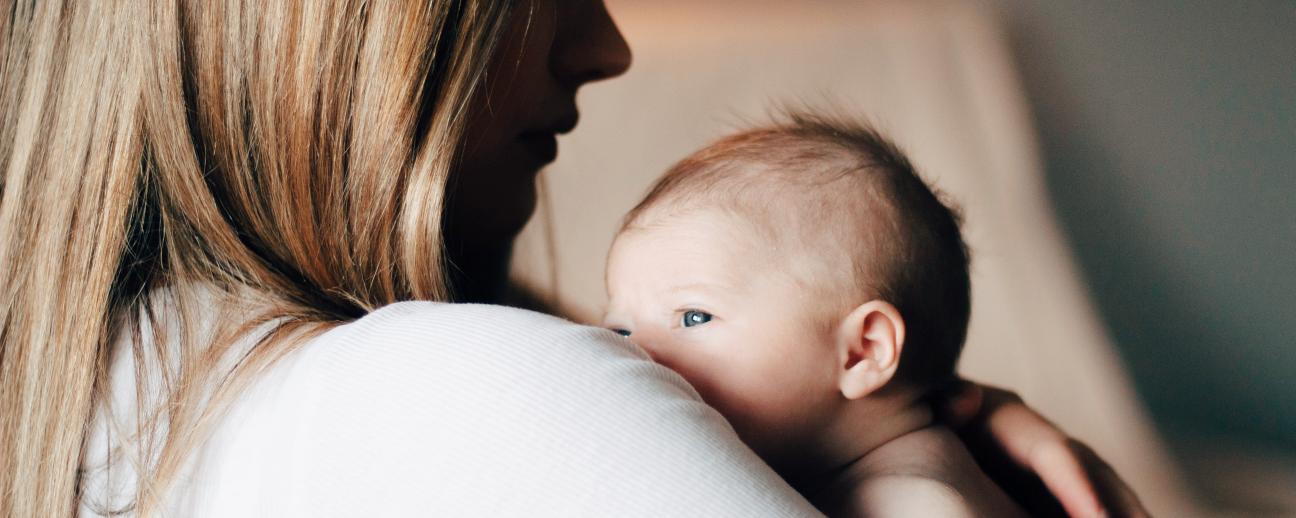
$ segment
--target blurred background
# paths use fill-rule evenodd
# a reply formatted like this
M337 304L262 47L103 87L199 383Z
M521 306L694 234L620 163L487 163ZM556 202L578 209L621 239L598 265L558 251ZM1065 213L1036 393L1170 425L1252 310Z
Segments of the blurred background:
M924 174L964 206L974 261L974 315L962 369L969 377L1009 386L1111 461L1158 516L1296 516L1296 202L1296 1L1141 0L607 0L637 58L627 77L588 87L581 95L582 125L562 142L561 158L543 175L549 203L522 237L518 274L548 289L577 314L595 323L602 311L602 261L620 217L670 163L725 133L764 121L772 104L791 101L866 116L908 150Z

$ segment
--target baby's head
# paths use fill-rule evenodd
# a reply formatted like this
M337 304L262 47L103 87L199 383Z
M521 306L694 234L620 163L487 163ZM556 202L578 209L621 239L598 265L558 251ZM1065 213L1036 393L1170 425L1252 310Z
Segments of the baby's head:
M676 370L732 422L741 437L773 464L822 439L848 405L855 408L885 400L911 402L930 388L951 379L964 340L970 311L968 260L957 217L916 174L903 153L868 126L811 115L791 115L788 122L727 137L685 159L669 170L626 218L609 254L607 273L609 304L604 325L630 337L660 362Z

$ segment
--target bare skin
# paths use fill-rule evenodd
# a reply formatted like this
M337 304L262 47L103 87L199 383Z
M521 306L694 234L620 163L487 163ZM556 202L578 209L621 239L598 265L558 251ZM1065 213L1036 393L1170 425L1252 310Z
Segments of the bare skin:
M980 470L960 440L946 427L935 425L914 430L888 441L851 464L812 502L830 516L880 517L885 516L1002 517L1007 518L1025 516L1020 508Z
M657 361L677 371L730 421L738 435L782 476L829 516L1021 516L1019 508L981 471L960 440L949 429L936 425L922 389L894 378L905 336L903 320L891 304L873 300L839 313L839 325L821 325L834 287L799 282L785 271L797 269L796 260L723 211L698 210L656 219L618 235L610 254L607 272L609 310L604 323L639 344Z

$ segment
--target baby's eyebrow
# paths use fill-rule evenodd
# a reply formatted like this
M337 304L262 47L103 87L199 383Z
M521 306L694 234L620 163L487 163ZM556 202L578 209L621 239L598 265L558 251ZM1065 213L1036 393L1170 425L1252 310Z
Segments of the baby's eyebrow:
M685 284L672 286L666 290L669 292L696 291L716 291L725 292L731 288L720 283L701 282L696 282Z

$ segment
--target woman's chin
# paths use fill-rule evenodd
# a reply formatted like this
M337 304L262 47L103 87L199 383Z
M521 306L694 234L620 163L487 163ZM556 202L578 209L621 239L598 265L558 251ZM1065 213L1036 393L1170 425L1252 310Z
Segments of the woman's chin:
M509 246L533 216L537 205L537 192L534 177L523 181L500 181L490 189L482 189L471 192L461 189L459 199L450 201L451 205L446 223L447 239L469 246L491 248Z
M496 207L493 227L498 235L511 241L519 235L534 215L538 202L536 185L534 180L526 183L526 189L519 189L509 203L502 203Z

